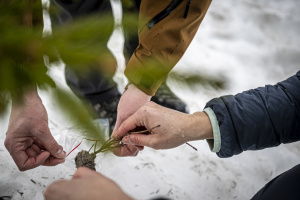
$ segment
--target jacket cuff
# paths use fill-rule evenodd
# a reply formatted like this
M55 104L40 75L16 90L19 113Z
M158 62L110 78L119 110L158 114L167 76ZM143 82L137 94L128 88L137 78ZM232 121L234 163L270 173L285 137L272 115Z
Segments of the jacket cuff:
M216 152L216 153L220 151L221 147L221 140L219 124L218 123L217 118L214 112L211 108L208 107L203 110L208 116L210 120L212 127L213 131L213 135L214 139L207 139L208 144L212 152Z

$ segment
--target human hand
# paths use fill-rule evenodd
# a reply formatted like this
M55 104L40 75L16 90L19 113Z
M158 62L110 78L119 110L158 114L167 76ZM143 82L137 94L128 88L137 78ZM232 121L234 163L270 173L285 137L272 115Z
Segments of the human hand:
M143 92L139 89L133 84L130 84L128 88L123 94L120 99L120 101L118 105L118 113L117 118L116 125L112 134L112 137L117 137L121 136L117 131L122 123L130 116L135 113L138 109L151 99L151 96L148 95ZM115 155L120 156L135 156L137 155L139 151L143 149L143 147L139 146L131 145L127 145L125 146L119 147L114 149L113 151Z
M22 101L17 103L13 101L12 109L5 141L4 144L20 171L23 171L37 167L41 165L48 166L54 166L60 163L64 162L65 154L62 147L57 143L51 134L48 125L48 120L47 113L36 91L28 91L24 96Z
M44 194L46 200L55 200L59 199L70 200L80 200L84 199L93 200L117 200L121 199L124 200L128 200L132 199L128 195L124 193L118 185L109 179L100 174L85 167L80 167L74 174L72 179L68 181L66 180L61 180L51 184L46 190Z
M134 114L127 119L123 123L120 127L118 133L119 135L123 135L129 132L133 129L137 127L143 126L147 129L150 129L156 126L160 125L159 127L154 129L150 130L151 135L137 134L132 134L124 137L121 141L125 144L135 145L142 146L147 146L156 149L166 149L173 148L192 140L211 139L213 138L212 129L210 121L206 113L202 112L197 112L193 114L187 114L163 107L153 102L148 102L143 106Z

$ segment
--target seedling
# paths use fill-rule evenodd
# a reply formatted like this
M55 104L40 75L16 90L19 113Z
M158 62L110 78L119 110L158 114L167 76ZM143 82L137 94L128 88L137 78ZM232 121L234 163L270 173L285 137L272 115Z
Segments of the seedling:
M75 163L77 168L84 166L89 168L93 170L95 170L95 163L94 161L96 157L96 154L101 153L102 153L113 150L115 148L123 146L122 139L126 136L134 134L145 134L147 135L151 133L150 131L156 128L160 127L160 125L155 126L149 129L139 131L135 131L129 132L121 136L117 137L112 137L105 141L99 149L97 151L97 144L100 140L94 140L86 138L83 138L79 144L69 152L67 156L77 148L79 147L83 140L95 141L89 150L90 151L81 150L83 151L79 152L75 158ZM185 143L188 145L197 151L197 149L188 143ZM89 152L93 149L93 153Z
M69 152L67 156L80 146L80 145L84 139L85 140L94 141L94 143L89 150L90 151L81 150L83 151L79 152L75 158L75 163L77 168L80 167L84 166L89 168L93 170L95 170L95 163L94 161L96 157L96 154L105 152L110 151L115 148L120 147L124 145L121 141L122 141L123 137L133 134L150 134L150 131L156 128L160 127L160 125L156 126L146 130L136 131L129 132L121 136L117 137L112 137L103 143L101 147L97 150L97 143L100 141L87 138L83 138L80 143L76 146ZM89 152L93 149L93 153Z

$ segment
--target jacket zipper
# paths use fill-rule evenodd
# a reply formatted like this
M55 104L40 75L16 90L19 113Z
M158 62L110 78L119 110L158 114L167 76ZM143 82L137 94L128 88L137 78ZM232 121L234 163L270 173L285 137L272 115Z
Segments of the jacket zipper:
M187 18L188 13L190 6L191 0L188 0L185 10L183 17L183 18Z
M173 0L165 9L158 14L152 19L147 23L147 27L150 29L174 11L180 4L183 0Z

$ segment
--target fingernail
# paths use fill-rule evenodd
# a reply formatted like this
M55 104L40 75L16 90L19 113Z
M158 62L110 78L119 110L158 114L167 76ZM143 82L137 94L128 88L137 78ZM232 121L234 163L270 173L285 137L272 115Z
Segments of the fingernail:
M61 154L62 150L60 147L59 150L57 152L58 155Z
M122 142L125 144L131 144L130 136L127 136L123 138Z
M64 163L65 161L65 159L62 159L58 162L60 163Z
M63 151L62 156L62 158L65 158L66 157L66 153L67 152Z
M59 158L64 158L66 153L66 152L61 149L63 148L60 148L57 152L58 159Z

